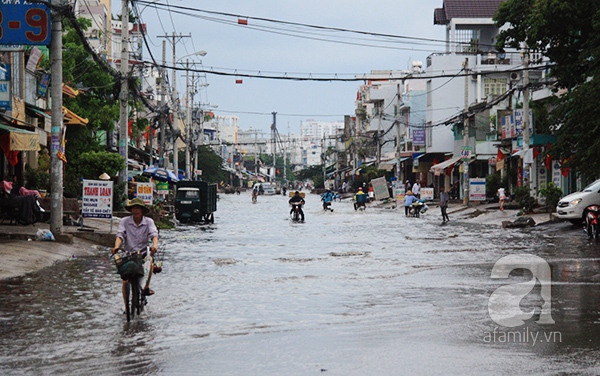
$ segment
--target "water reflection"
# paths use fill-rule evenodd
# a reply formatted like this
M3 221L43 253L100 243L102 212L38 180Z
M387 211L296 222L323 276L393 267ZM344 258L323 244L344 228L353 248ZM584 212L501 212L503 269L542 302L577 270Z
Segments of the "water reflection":
M106 251L97 251L95 256L78 258L26 277L4 281L0 286L0 373L130 374L135 373L190 374L305 374L326 371L336 374L396 374L398 369L411 373L446 374L450 368L460 374L479 374L493 370L535 373L572 369L595 373L590 354L598 355L598 288L599 270L598 245L561 226L510 231L457 219L441 227L439 211L432 209L422 218L406 218L400 211L370 208L363 212L354 211L350 202L333 203L334 212L324 212L317 196L307 195L306 223L291 223L285 196L261 196L253 206L248 195L223 195L214 223L208 226L187 226L161 233L163 243L168 244L163 255L164 271L152 279L155 293L141 318L129 323L123 318L120 282ZM484 335L496 327L487 313L487 301L494 288L531 276L524 272L505 282L490 279L491 267L499 258L514 253L534 253L546 259L552 267L552 309L556 324L549 328L530 323L519 330L562 332L562 342L543 343L485 343ZM533 293L524 302L524 308L540 305Z

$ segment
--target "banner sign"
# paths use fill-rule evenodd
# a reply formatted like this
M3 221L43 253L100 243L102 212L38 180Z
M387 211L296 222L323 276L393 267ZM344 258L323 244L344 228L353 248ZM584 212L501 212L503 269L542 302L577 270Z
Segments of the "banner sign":
M155 181L156 188L157 190L157 194L163 196L167 196L169 191L169 186L168 182L165 182Z
M136 183L136 197L139 198L143 199L146 205L152 205L153 201L153 184L151 183L144 183L138 182L140 183Z
M404 203L405 193L405 189L404 185L400 183L401 184L396 185L395 188L395 194L396 204L398 208L403 207Z
M485 178L470 178L469 181L469 201L486 201L486 182Z
M389 195L389 191L387 186L387 182L384 176L380 178L378 178L371 180L371 185L372 185L376 200L382 200L390 197Z
M112 218L113 181L93 180L85 180L84 178L83 183L82 208L82 216L85 218Z
M426 200L433 200L434 198L434 188L421 188L420 191L420 198Z
M0 45L50 45L51 37L51 23L50 10L47 4L30 2L18 0L3 0L0 10Z
M5 108L11 108L11 79L10 75L11 71L11 66L7 64L0 64L0 107Z
M413 129L412 134L413 138L412 136L413 145L424 146L426 145L426 136L425 129Z

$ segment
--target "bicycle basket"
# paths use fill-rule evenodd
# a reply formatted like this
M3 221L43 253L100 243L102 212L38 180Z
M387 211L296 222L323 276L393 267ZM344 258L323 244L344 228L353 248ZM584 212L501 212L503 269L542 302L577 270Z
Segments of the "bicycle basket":
M127 280L133 277L138 276L144 276L144 270L143 266L144 262L143 256L137 253L122 257L115 257L115 263L119 274L123 280Z

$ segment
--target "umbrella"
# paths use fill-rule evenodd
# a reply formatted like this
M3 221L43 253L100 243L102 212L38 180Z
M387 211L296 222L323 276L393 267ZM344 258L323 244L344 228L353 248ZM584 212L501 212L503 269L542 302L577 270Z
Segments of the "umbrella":
M179 180L173 171L163 168L155 167L151 167L143 171L143 175L151 177L156 180L170 182L178 182Z

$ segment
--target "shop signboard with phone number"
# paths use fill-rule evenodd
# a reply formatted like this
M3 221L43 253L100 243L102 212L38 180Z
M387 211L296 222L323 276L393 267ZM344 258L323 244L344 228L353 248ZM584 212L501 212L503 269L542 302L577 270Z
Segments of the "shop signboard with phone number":
M34 3L23 0L2 0L0 10L0 45L49 45L51 40L50 36L51 24L50 10L47 5L40 3Z

